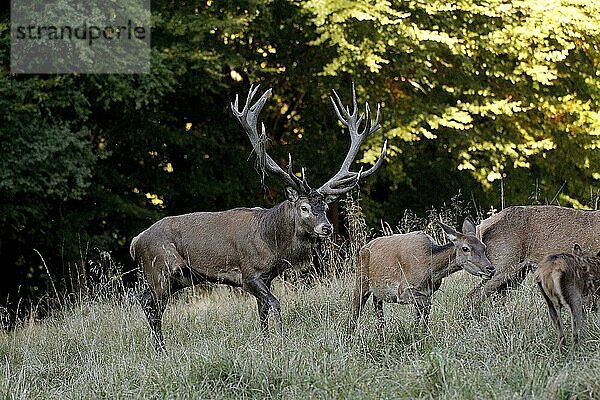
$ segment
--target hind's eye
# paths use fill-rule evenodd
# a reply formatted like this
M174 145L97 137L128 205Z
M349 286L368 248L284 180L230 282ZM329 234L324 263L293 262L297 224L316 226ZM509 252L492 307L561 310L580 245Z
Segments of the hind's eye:
M301 208L300 208L302 212L307 212L310 210L305 206L301 206Z
M463 246L462 249L463 252L469 252L470 250L467 246Z

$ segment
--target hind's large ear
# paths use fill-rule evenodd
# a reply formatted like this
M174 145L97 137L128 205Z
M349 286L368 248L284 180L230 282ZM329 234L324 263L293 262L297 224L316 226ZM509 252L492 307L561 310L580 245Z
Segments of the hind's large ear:
M579 244L577 243L575 243L573 249L574 254L579 256L583 255L583 252Z
M438 225L442 228L447 238L452 242L456 241L458 237L458 233L451 227L439 221L436 221Z
M463 223L462 228L462 233L466 235L476 236L476 227L470 218L471 217L466 217Z

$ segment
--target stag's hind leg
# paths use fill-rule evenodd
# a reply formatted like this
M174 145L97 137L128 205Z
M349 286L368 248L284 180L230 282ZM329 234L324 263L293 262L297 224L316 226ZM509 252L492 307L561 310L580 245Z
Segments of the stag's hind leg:
M146 256L140 258L142 271L148 287L142 294L140 299L142 307L147 318L155 344L156 351L165 353L166 351L162 329L162 318L169 299L171 294L185 286L182 273L182 269L186 266L185 261L181 255L176 251L175 246L171 243L165 243L155 247L153 252L149 252Z

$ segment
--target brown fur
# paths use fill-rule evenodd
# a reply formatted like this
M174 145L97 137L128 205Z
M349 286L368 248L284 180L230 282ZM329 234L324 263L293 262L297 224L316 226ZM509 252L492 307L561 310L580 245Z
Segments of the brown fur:
M351 334L355 329L356 323L368 298L372 295L378 321L378 330L382 335L384 322L383 302L402 303L415 303L418 318L426 325L430 310L431 296L440 287L442 279L454 272L464 268L474 275L491 277L494 272L490 262L485 255L485 247L475 236L475 227L470 221L465 220L462 234L445 225L443 227L451 243L440 245L434 242L431 237L420 231L377 238L366 244L359 252L353 303L353 309L348 328Z
M132 240L130 248L131 257L139 264L149 288L143 293L141 301L158 349L165 350L162 332L162 316L171 293L200 281L209 281L239 286L256 297L261 327L264 333L268 333L268 315L271 310L278 322L279 332L284 333L279 303L270 290L271 282L284 268L311 263L311 245L317 237L328 236L334 231L326 216L327 204L353 189L360 180L372 174L382 165L388 141L384 142L380 157L368 170L350 171L351 165L358 153L362 142L379 128L380 108L378 104L375 122L371 121L368 103L364 114L359 116L355 90L353 85L353 111L343 105L335 91L331 99L337 116L349 132L351 142L350 147L339 171L316 191L308 185L302 169L302 179L294 174L290 155L286 172L267 154L265 145L266 137L265 125L261 123L261 134L258 127L260 111L271 94L270 88L254 103L253 99L260 87L251 85L245 104L241 106L237 94L230 108L247 134L257 158L257 166L263 178L268 174L276 175L286 184L287 200L270 209L252 208L241 208L218 212L200 212L165 218L155 223Z
M217 282L240 287L257 297L259 316L263 331L267 332L268 311L273 312L278 323L279 329L283 330L279 302L270 291L271 281L288 267L300 267L311 262L311 248L316 237L323 234L323 228L330 225L325 213L326 207L315 199L301 197L286 201L270 209L254 208L240 208L219 212L200 212L163 218L138 235L132 240L130 248L131 256L137 261L149 288L143 293L141 301L155 339L157 349L164 350L164 342L161 323L164 310L171 294L185 287L202 282ZM303 207L309 211L302 211Z
M579 243L585 253L592 253L600 247L600 211L588 211L556 206L512 206L480 222L477 228L478 236L487 247L487 255L496 270L495 276L470 292L474 304L481 304L484 299L497 292L503 293L509 288L521 283L529 271L534 270L540 261L548 254L571 252L575 243Z
M550 318L558 334L558 347L565 343L564 332L560 314L562 307L566 307L571 314L572 324L573 345L578 345L584 317L583 300L586 296L595 296L600 284L600 257L596 256L587 257L582 255L580 247L576 244L574 253L563 253L548 255L540 263L534 275L539 287L548 307Z

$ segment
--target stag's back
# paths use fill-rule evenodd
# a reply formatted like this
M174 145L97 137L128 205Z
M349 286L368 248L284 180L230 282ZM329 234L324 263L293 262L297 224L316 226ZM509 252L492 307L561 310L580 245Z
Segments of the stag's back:
M238 267L240 256L244 250L240 247L247 246L258 233L255 222L262 209L239 208L220 212L200 212L166 217L158 221L134 238L131 243L130 250L132 258L144 264L144 268L148 268L153 265L159 269L169 264L171 258L176 262L182 262L195 269L209 271L214 268L224 269Z

